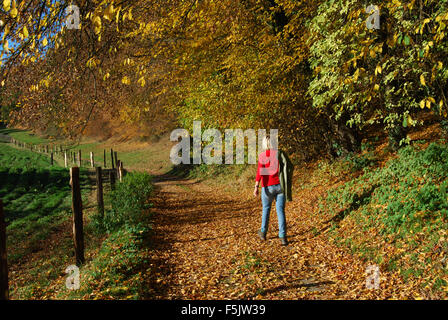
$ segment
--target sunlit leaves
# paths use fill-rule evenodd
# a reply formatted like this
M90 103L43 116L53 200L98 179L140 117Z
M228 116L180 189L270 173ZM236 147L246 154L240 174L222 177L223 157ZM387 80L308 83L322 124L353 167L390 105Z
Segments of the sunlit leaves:
M381 74L382 72L382 67L379 65L378 64L375 70L375 75Z
M11 7L11 0L3 0L3 8L5 11L9 11Z
M146 77L142 77L138 79L137 83L142 87L144 87L146 83L145 78Z
M24 26L22 32L23 38L28 38L29 36L29 34L27 26Z
M423 109L426 107L427 109L431 109L431 104L435 104L436 102L434 98L432 97L428 97L420 101L420 108Z
M420 83L424 86L426 86L426 83L424 75L422 75L424 74L420 75Z
M124 76L121 81L121 83L126 85L130 85L131 83L130 79L126 76Z
M438 114L446 114L444 105L434 103L443 100L443 93L446 89L448 74L444 67L447 52L445 47L437 44L444 36L448 11L445 4L435 1L424 2L421 7L412 5L412 1L402 1L400 6L397 1L383 3L381 10L388 10L389 15L381 20L381 25L388 25L387 32L366 32L364 25L366 17L356 15L362 3L356 0L352 0L345 3L323 3L318 15L313 20L311 26L316 35L311 51L311 60L313 68L318 71L308 89L314 105L338 117L346 116L350 118L349 122L354 123L361 127L368 123L374 113L376 120L382 119L386 129L401 125L403 119L416 119L420 109L430 109ZM346 16L340 13L346 5L350 13ZM356 73L360 65L365 67L365 73ZM414 10L403 15L403 10ZM346 74L352 74L350 79Z
M18 11L15 0L13 0L12 7L10 13L10 14L12 18L16 18L18 14Z
M40 69L33 62L46 63L48 53L52 65L63 66L68 74L74 73L70 90L80 91L75 85L94 86L101 82L101 88L97 87L96 95L114 96L114 100L145 113L154 104L175 112L188 126L193 118L202 118L212 127L238 126L243 127L288 127L288 140L308 146L309 132L317 132L321 126L315 118L336 119L346 116L352 125L363 127L372 119L380 123L401 123L407 114L416 120L422 99L424 108L438 112L443 107L430 101L427 96L441 102L448 78L446 49L440 44L446 30L447 10L440 2L431 1L423 3L421 19L420 8L410 1L384 2L380 9L390 10L389 20L380 22L388 26L387 34L366 29L365 3L357 0L327 2L282 0L274 1L249 1L242 6L237 0L211 1L120 1L91 0L80 17L81 30L67 30L63 28L62 1L47 1L41 16L38 4L26 9L28 2L5 1L2 6L8 7L8 20L3 31L4 47L14 44L15 50L21 50L16 59L30 67ZM41 106L47 92L35 96L35 105ZM100 99L90 97L77 104L82 107ZM276 19L276 14L284 14L284 22ZM35 84L44 77L35 75ZM14 20L10 11L18 9ZM71 92L65 100L73 101Z
M92 20L94 28L94 33L98 35L101 31L102 24L100 16L94 16Z
M104 13L103 17L107 20L111 20L113 16L114 12L113 4L111 3L107 8Z

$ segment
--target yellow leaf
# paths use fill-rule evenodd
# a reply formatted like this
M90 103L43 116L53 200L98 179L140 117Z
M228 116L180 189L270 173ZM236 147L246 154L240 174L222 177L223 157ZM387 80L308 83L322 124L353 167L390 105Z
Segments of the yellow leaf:
M357 69L356 70L353 77L354 82L356 82L358 79L360 71L361 70Z
M13 8L10 12L10 14L12 18L16 18L18 14L18 12L17 8Z
M28 38L29 34L28 30L26 26L24 26L23 29L23 34L24 38Z
M425 101L426 103L425 99L424 99L420 101L420 108L423 109L425 108Z
M10 0L3 0L3 7L5 11L9 11L10 10L11 2Z
M93 19L94 31L95 34L99 34L101 31L101 24L102 26L101 18L99 16L95 16Z
M12 6L10 14L12 18L16 18L18 14L17 5L16 7L16 2L15 0L12 2Z
M87 67L92 68L96 67L96 63L95 58L92 58L88 60L86 64Z
M119 6L116 14L116 18L115 16L116 20L116 21L117 26L119 22L119 18L120 10L121 10ZM117 27L118 29L118 26Z
M110 4L106 9L103 16L106 20L111 20L111 18L114 12L113 4Z
M378 65L375 70L375 75L380 74L382 73L382 69L380 65Z
M129 85L130 83L130 81L128 77L126 76L124 76L121 81L123 84Z
M420 81L423 86L427 86L426 85L425 79L423 73L420 77Z
M378 91L380 87L378 86L380 85L376 84L374 86L374 90L377 91Z
M48 43L47 38L44 38L42 42L42 44L44 47L47 46Z
M143 77L141 77L138 81L138 82L143 88L145 85L145 78Z

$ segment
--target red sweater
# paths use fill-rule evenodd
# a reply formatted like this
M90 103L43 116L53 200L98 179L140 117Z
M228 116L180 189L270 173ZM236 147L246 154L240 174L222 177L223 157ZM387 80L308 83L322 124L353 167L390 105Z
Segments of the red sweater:
M279 175L278 177L279 168L279 164L276 150L269 150L269 149L259 154L257 173L256 177L256 181L261 181L261 187L265 187L273 185L280 184ZM272 160L272 165L270 164Z

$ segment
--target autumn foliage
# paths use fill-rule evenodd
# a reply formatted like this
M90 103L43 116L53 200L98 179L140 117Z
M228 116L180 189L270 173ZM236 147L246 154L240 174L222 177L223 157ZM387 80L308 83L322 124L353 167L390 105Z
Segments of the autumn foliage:
M391 1L376 3L380 11L380 29L367 29L366 1L354 0L335 1L253 0L205 0L121 1L79 0L72 3L79 7L80 29L68 29L66 25L67 9L72 1L4 0L0 12L2 40L1 95L2 106L14 104L8 117L11 123L48 129L67 136L80 135L92 123L104 129L125 125L162 131L177 124L191 130L193 120L202 120L205 128L279 128L281 144L304 160L323 155L335 156L359 149L363 134L373 126L384 129L390 135L392 147L397 147L407 142L406 133L409 128L423 124L421 114L429 112L439 122L446 116L446 88L447 70L445 32L448 11L445 1L427 0Z

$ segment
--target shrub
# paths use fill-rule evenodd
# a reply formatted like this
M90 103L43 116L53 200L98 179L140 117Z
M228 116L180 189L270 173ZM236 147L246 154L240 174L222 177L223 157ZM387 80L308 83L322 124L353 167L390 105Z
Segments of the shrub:
M148 198L153 190L152 179L150 175L146 173L134 172L136 173L129 173L124 177L122 182L117 183L115 190L108 195L108 199L111 205L110 209L106 211L104 217L100 223L97 219L97 226L101 226L103 230L110 232L115 231L124 225L132 226L144 221L148 216L143 214L144 210L149 208Z

